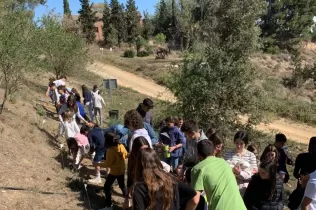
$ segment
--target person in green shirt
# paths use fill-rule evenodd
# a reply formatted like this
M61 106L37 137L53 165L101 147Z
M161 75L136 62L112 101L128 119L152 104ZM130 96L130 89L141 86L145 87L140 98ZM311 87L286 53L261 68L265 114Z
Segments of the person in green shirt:
M228 210L232 209L241 210L246 210L243 200L239 192L238 187L235 176L232 172L231 168L225 160L212 156L214 147L211 141L207 140L203 140L197 143L197 148L198 154L201 161L195 166L193 168L191 172L191 183L192 187L196 190L198 195L204 190L205 191L208 203L208 210ZM195 197L199 199L199 196Z

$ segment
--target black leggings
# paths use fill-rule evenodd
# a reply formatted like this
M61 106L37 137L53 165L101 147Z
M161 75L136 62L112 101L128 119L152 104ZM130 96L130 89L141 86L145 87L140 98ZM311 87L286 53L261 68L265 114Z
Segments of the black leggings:
M106 181L104 185L104 190L106 198L106 207L111 207L112 203L111 194L111 187L117 178L118 184L119 186L122 191L124 197L126 194L126 192L124 178L124 174L122 175L117 176L110 174L109 174L106 179Z

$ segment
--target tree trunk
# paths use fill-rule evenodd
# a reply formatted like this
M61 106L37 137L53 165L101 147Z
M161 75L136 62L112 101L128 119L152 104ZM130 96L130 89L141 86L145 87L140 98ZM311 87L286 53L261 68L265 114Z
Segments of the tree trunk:
M7 100L8 92L8 88L6 84L4 96L1 106L0 104L0 116L3 112L3 111L5 104Z

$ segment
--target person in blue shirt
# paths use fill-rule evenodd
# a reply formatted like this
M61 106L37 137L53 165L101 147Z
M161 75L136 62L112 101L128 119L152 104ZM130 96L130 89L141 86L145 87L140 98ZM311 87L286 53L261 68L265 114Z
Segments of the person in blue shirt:
M93 160L93 164L95 168L96 173L96 177L94 179L90 179L89 182L93 184L99 184L101 183L101 179L100 168L99 164L103 158L105 154L106 150L105 143L105 139L103 130L96 124L95 124L93 128L89 131L88 136L89 141L90 145L90 151L94 151L95 153Z
M76 103L79 109L80 114L87 122L91 122L89 118L85 112L83 105L81 103L81 95L80 97L79 93L75 93ZM78 118L76 118L77 124L81 123L80 122L80 119Z
M128 128L124 127L124 125L120 124L116 124L118 125L114 125L104 130L104 133L112 132L115 133L115 134L120 136L121 143L125 145L126 146L127 146L127 142L128 136L129 131Z
M127 128L124 125L120 124L116 124L118 125L114 125L104 130L104 133L111 132L115 133L115 134L120 136L121 140L121 143L125 145L126 147L128 144L128 137L131 136L132 136L132 132ZM150 138L151 138L152 144L153 145L157 143L158 143L158 139L154 130L152 126L148 123L144 122L144 127L147 131Z
M160 134L159 137L159 142L165 145L169 145L169 152L171 153L169 158L165 158L164 162L172 166L174 170L178 167L179 161L179 159L182 154L182 147L185 140L185 138L177 126L175 126L176 120L175 118L170 116L171 117L169 117L165 119L167 126L166 126L162 129Z

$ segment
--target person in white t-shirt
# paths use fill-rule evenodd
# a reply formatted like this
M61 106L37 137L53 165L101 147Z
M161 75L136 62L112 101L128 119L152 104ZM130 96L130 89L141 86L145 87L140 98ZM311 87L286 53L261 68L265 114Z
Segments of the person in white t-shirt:
M301 210L316 210L316 171L314 171L314 172L310 174L310 177L306 187L303 200L301 204Z
M59 95L57 87L58 88L60 86L64 86L66 85L67 77L65 76L61 76L59 80L56 80L52 82L56 85L56 88L54 92L55 95L53 96L56 100L57 104L59 101L60 93Z
M102 104L105 106L106 105L102 96L101 97L102 92L100 90L97 95L97 93L96 93L93 98L94 112L94 116L95 116L97 121L100 126L102 126L103 120L102 107L103 109ZM99 120L98 118L99 116Z
M151 149L152 147L152 142L150 137L147 131L144 127L143 119L142 118L140 114L135 110L131 110L127 112L124 117L124 126L128 128L129 130L133 132L133 134L128 144L129 152L131 152L133 143L136 138L141 136L143 137L147 140L150 147Z

